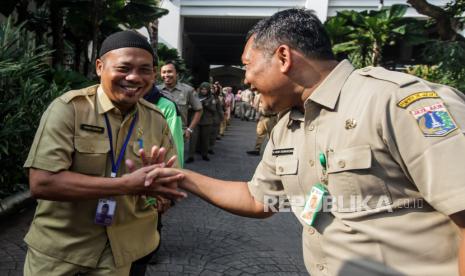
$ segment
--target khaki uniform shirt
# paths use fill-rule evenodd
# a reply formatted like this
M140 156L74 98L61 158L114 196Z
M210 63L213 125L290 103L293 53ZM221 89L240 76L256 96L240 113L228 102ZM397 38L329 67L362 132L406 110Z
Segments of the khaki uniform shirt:
M103 114L108 114L113 136L113 146L118 156L132 120L137 112L138 119L125 152L125 159L132 159L138 167L142 166L138 151L140 147L136 139L143 138L145 152L149 153L152 145L162 146L168 149L167 159L175 153L169 128L160 111L152 104L142 99L138 102L134 110L124 117L107 96L97 85L80 90L71 91L54 100L43 115L28 157L24 166L53 172L63 171L67 170L87 175L102 177L109 177L111 172L110 149L108 134ZM144 197L133 195L115 196L116 210L112 225L107 228L93 223L98 203L97 199L63 202L44 200L39 200L34 219L24 240L28 245L45 254L68 262L84 266L95 267L107 242L110 243L116 266L126 265L154 250L159 245L159 235L156 230L157 212L153 206L146 206ZM117 175L120 176L128 172L123 160Z
M242 102L245 102L251 104L253 99L253 92L249 89L247 89L243 91L242 90L241 97Z
M262 116L269 117L275 116L278 114L274 112L269 110L270 109L265 109L262 103L261 98L261 94L258 93L255 97L254 100L256 100L256 105L260 115Z
M283 115L273 131L262 160L249 184L249 188L255 199L269 205L275 205L275 198L265 197L285 195L289 200L292 210L303 224L303 247L305 264L311 275L458 275L457 255L459 243L459 229L447 216L465 209L465 169L465 138L462 131L465 126L465 98L461 93L449 87L433 84L406 74L370 67L355 71L349 61L342 61L304 103L305 114L295 108ZM299 218L313 184L324 181L331 197L332 205L319 212L313 226L309 226ZM320 152L327 153L327 172L326 177L318 160Z
M191 107L194 111L198 111L202 110L202 105L199 100L194 91L196 91L192 87L186 84L181 83L177 83L175 87L171 90L167 88L164 84L157 86L160 91L165 94L171 94L172 98L176 103L181 113L184 128L188 127L188 111Z
M220 121L218 117L217 110L217 105L219 104L218 99L214 97L216 96L211 95L202 99L199 96L199 100L201 99L201 101L203 109L202 115L198 123L198 125L211 125L215 123L217 122L215 121Z

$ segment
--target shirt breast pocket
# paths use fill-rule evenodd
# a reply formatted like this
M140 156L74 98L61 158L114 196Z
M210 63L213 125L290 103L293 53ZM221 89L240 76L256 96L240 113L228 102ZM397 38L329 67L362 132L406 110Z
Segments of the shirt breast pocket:
M105 176L107 163L108 153L110 149L109 140L100 138L84 137L74 137L74 145L75 149L73 158L73 162L70 170L76 172L88 175L101 176Z
M369 145L362 145L334 151L328 152L328 189L332 199L332 204L336 212L350 212L365 211L369 210L374 211L382 207L392 204L392 199L384 180L377 175L373 167L372 152Z
M128 150L126 154L126 158L131 159L134 163L136 167L136 169L138 169L142 167L142 160L140 154L141 145L138 140L133 141L128 144L133 146L128 146ZM143 148L146 156L146 158L150 159L150 157L151 149ZM146 147L148 145L146 144L142 146ZM130 149L130 148L132 148L132 153Z
M298 177L299 167L299 161L296 157L292 156L278 156L276 160L276 174L280 177L286 194L289 200L290 205L294 206L297 205L300 207L302 206L302 200L297 200L300 198L304 199L304 193L299 181L299 175Z
M178 105L182 105L183 106L187 105L187 98L185 94L183 93L179 93L176 97L176 102Z
M130 141L128 147L126 154L126 158L131 159L135 164L137 169L141 168L143 164L142 165L142 160L140 154L141 146L140 148L141 144L138 139L133 141ZM143 143L142 144L145 155L148 161L149 160L151 159L151 150L153 146L161 147L161 141L158 140L160 139L143 139ZM132 151L129 149L132 148Z

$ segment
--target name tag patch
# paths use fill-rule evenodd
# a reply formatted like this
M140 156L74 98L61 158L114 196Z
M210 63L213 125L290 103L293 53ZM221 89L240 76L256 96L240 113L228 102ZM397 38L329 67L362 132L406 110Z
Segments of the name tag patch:
M421 91L423 92L418 92L410 95L406 97L396 104L400 107L403 108L409 107L408 106L411 104L421 99L428 98L439 98L439 95L434 91Z
M90 125L86 124L81 124L80 127L80 129L87 131L100 133L104 133L104 129L105 130L103 127Z
M275 149L272 151L272 155L275 156L288 155L292 155L293 153L294 148L283 148L281 149Z
M418 124L425 137L437 137L444 136L458 128L457 127L450 114L444 105L444 103L438 103L434 105L423 107L409 112L414 116Z

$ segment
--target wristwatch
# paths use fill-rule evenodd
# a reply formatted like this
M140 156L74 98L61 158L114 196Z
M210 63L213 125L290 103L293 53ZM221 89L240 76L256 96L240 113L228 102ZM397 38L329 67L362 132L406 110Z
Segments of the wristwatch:
M191 133L193 133L193 129L192 129L188 127L186 130Z

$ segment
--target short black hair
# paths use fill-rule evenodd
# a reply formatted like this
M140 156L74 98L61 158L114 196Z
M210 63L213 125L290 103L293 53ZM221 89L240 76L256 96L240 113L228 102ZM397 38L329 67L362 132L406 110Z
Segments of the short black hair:
M171 64L173 65L177 73L179 70L177 63L173 60L168 60L167 62L166 60L163 66Z
M247 39L255 35L253 47L265 50L267 54L272 55L279 45L285 44L301 52L306 56L310 58L315 58L327 60L335 59L331 46L329 37L323 25L312 10L294 8L281 11L274 14L270 17L261 20L248 32Z

